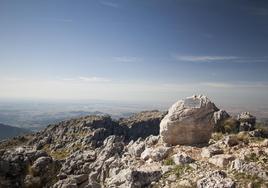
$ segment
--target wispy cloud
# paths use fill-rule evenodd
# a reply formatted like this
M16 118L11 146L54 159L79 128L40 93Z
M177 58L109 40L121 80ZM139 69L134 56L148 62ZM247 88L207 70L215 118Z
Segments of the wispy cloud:
M204 56L186 55L177 55L171 54L172 58L178 61L183 62L221 62L241 63L268 63L268 57L248 57L230 56Z
M79 77L71 78L63 78L59 80L66 81L80 81L85 82L96 83L105 82L109 82L112 80L102 77L97 77L93 76L95 77L77 76Z
M62 78L59 80L66 81L75 81L77 79L75 78Z
M232 56L191 56L177 55L173 55L174 58L179 61L196 62L206 62L221 61L234 60L238 59L238 57Z
M266 82L239 82L235 83L221 82L205 82L200 84L206 86L213 88L221 88L225 89L230 88L230 89L237 88L235 89L240 88L253 88L260 89L262 88L267 89L268 87L268 83Z
M87 77L81 76L80 75L79 80L87 82L109 82L110 80L106 78L100 77Z
M100 1L100 2L102 5L114 8L119 8L119 5L116 3L109 1Z
M233 88L234 86L234 84L219 82L207 82L205 83L201 83L201 85L202 85L215 88Z
M138 62L142 61L142 59L137 57L123 56L119 56L121 57L113 57L113 61L125 63L129 63Z

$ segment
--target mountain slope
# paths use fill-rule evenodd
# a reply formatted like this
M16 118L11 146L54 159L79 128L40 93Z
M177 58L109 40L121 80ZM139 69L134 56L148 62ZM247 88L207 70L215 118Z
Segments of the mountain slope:
M268 155L268 139L253 136L259 131L244 132L234 135L215 133L207 145L171 145L164 143L159 134L160 123L167 112L150 111L138 113L130 117L114 120L108 116L95 116L91 115L72 119L49 126L42 131L0 142L0 187L15 188L25 187L30 188L40 188L44 187L61 188L71 187L78 188L108 188L116 187L127 188L192 187L205 188L212 187L239 188L250 187L257 187L268 183L267 165Z
M20 128L7 125L3 124L0 123L0 140L1 140L17 136L25 134L30 132L29 130Z

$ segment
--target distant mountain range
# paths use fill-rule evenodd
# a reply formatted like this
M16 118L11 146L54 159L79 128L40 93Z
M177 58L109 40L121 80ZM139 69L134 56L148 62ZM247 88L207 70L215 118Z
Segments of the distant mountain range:
M0 141L5 139L10 138L21 135L28 133L32 132L29 130L17 127L15 127L3 124L0 123Z

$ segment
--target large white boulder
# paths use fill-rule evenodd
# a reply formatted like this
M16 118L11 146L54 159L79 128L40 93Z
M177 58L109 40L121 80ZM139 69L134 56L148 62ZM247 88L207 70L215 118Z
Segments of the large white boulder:
M196 144L207 143L211 137L211 134L213 130L214 120L214 112L218 111L217 107L205 96L201 95L197 96L195 95L182 100L180 100L172 105L167 114L161 122L160 125L160 135L163 141L169 144L174 145L182 144L183 145L192 145Z

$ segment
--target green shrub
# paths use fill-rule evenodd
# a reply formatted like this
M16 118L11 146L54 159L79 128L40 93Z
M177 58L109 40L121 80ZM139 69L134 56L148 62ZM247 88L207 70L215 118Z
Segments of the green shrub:
M247 144L249 143L249 136L247 132L240 132L236 135L238 140Z
M55 159L60 160L67 158L70 154L70 151L64 148L53 151L51 151L50 146L51 145L47 144L41 149L43 150L49 155Z
M174 165L175 164L172 158L167 158L169 159L164 160L163 164L164 162L164 165Z
M264 136L268 136L268 123L266 122L257 122L255 126L255 128L261 130Z
M232 118L228 118L228 119L224 121L223 126L224 133L238 133L239 131L239 125L240 125L239 121L236 121L238 120Z
M238 181L239 187L245 187L250 183L252 183L253 187L256 188L260 188L263 186L261 185L266 185L264 181L260 178L256 176L249 175L245 173L241 172L235 172L234 175L234 179L236 179Z
M251 154L245 156L245 160L249 162L258 162L258 160L259 160L257 155L255 153L251 153Z
M216 141L217 141L221 140L224 136L223 133L219 132L215 132L214 134L213 132L211 138Z
M188 165L190 164L185 164L183 165L176 165L174 169L174 172L177 177L179 177L183 174L192 170L192 168Z

